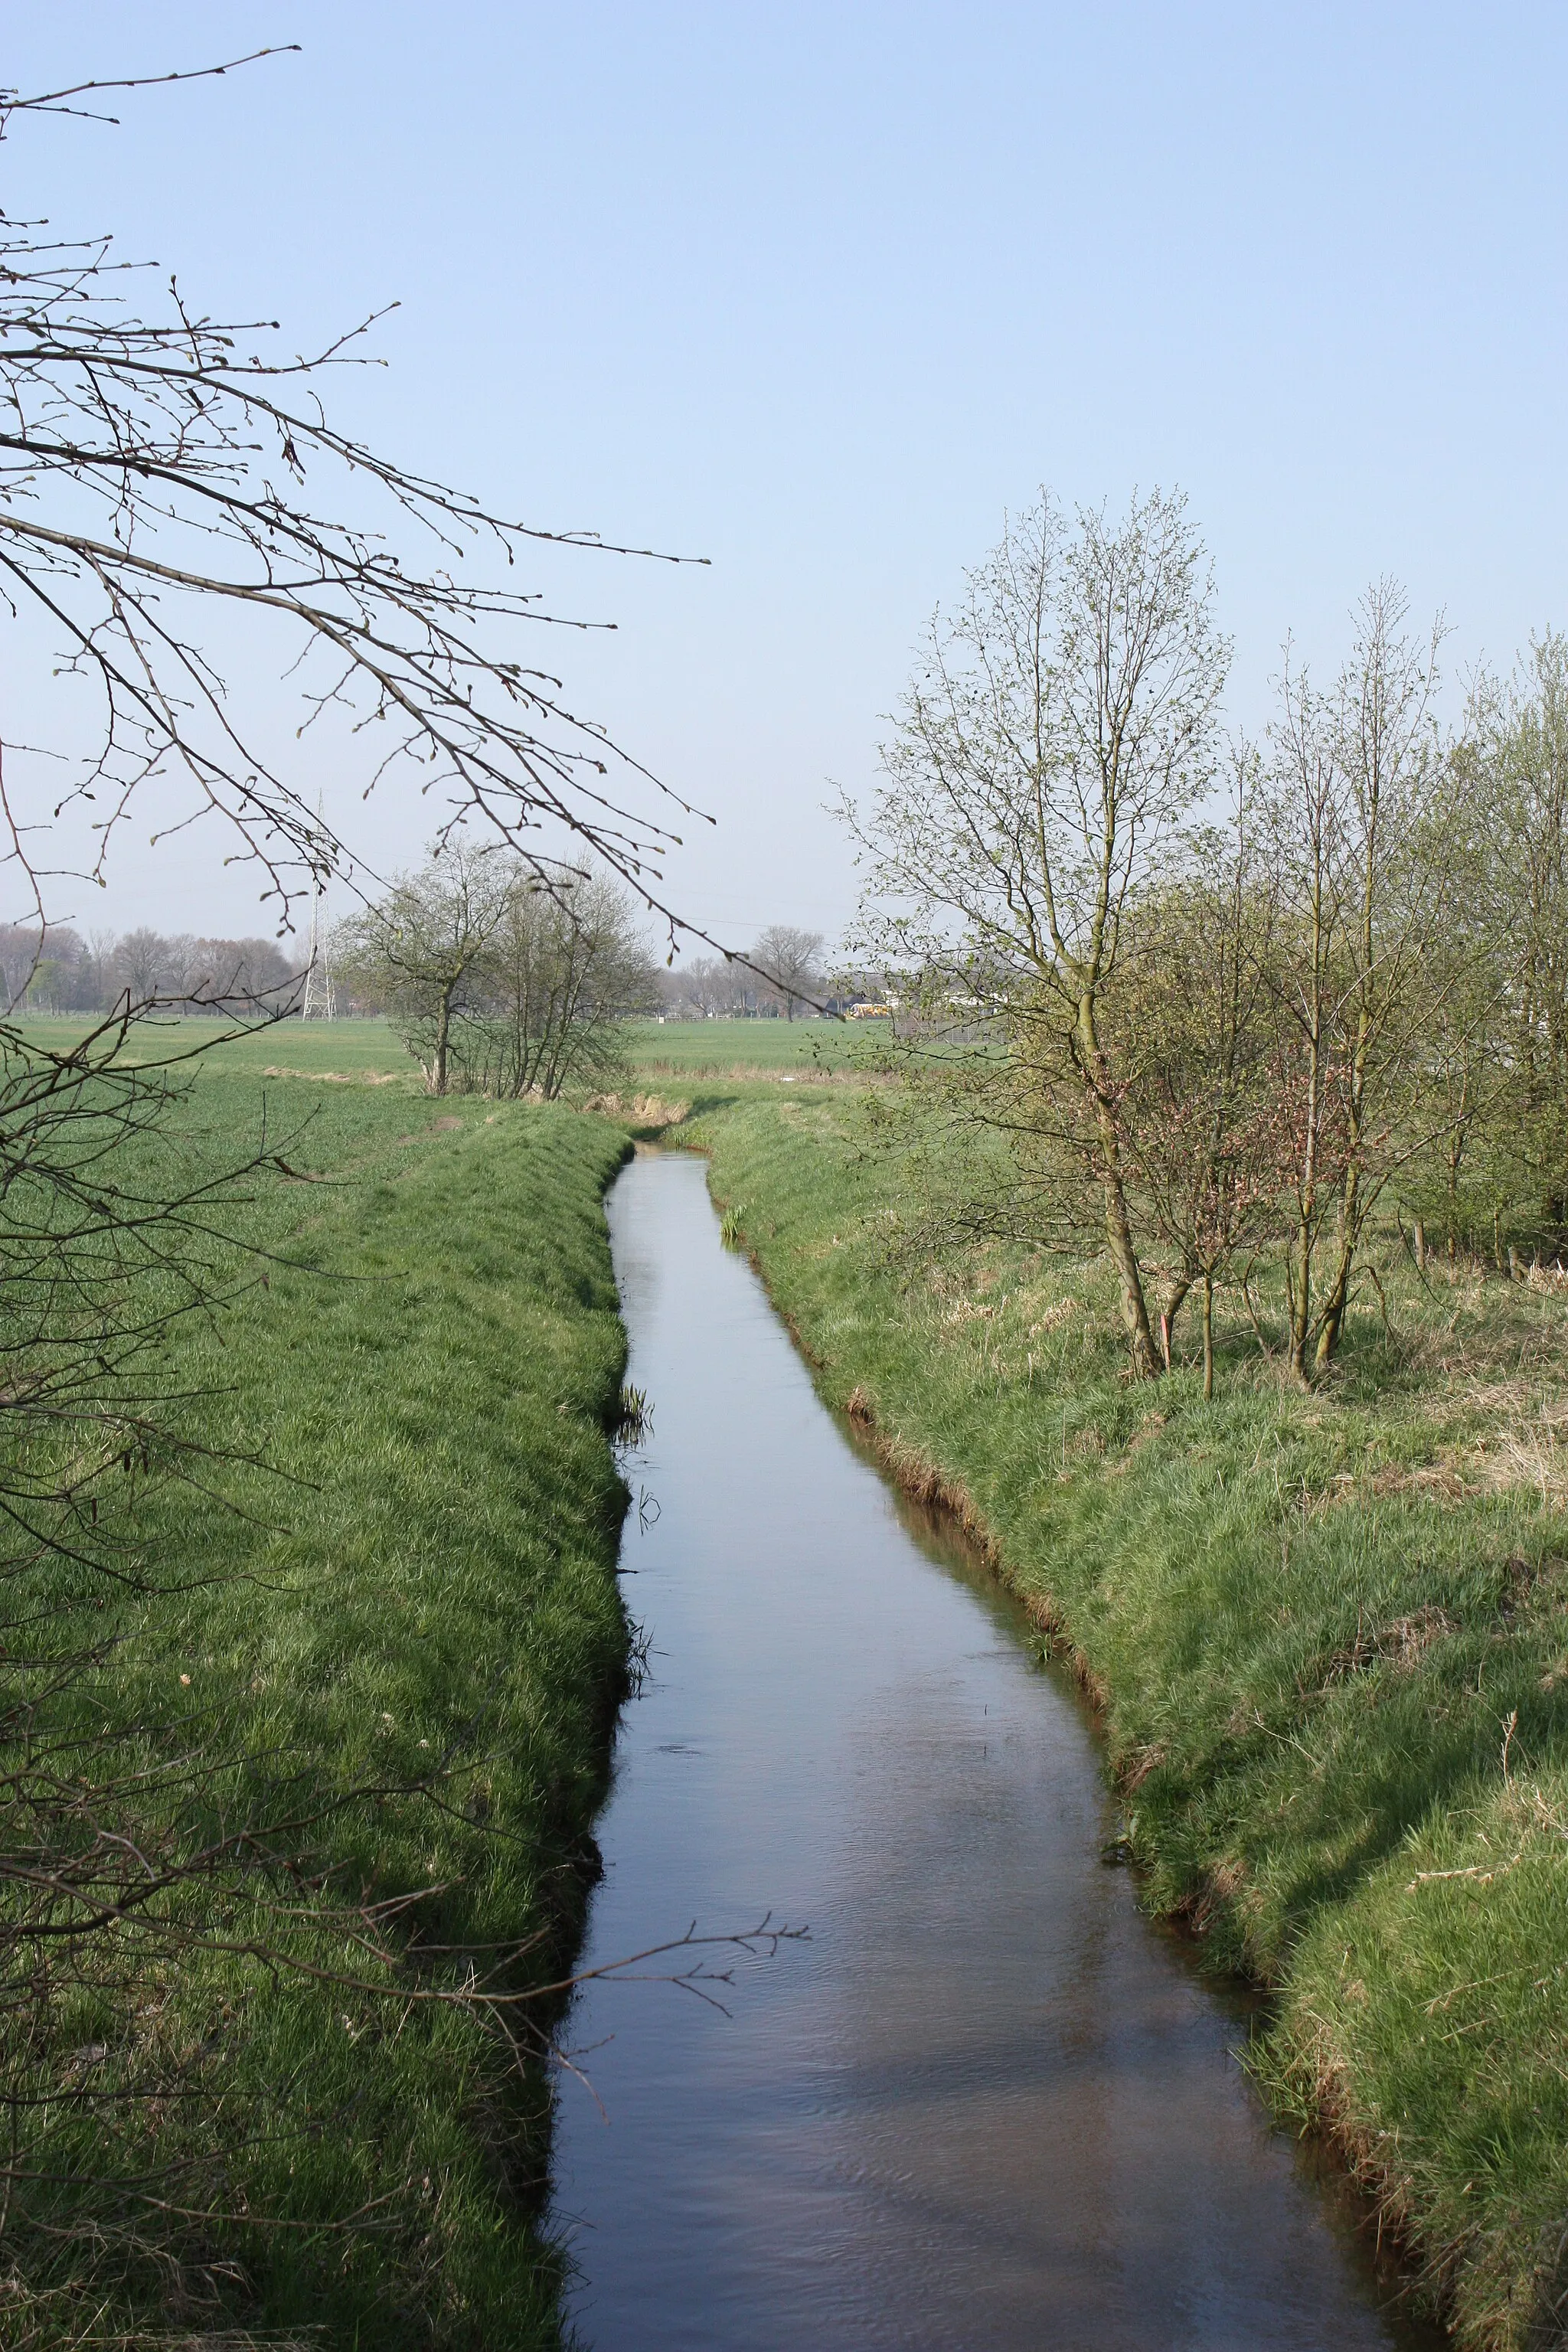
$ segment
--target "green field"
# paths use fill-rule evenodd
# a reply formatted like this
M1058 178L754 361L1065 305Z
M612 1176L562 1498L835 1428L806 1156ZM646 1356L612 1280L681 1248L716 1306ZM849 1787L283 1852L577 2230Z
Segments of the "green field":
M218 1071L359 1079L394 1076L418 1088L422 1083L418 1068L400 1039L384 1021L364 1019L304 1023L293 1018L226 1039L224 1024L207 1017L139 1023L127 1055L139 1060L200 1051L204 1066ZM27 1038L51 1051L66 1050L83 1034L84 1016L75 1015L52 1019L28 1019L24 1025Z
M624 1033L635 1070L649 1078L850 1068L873 1057L881 1024L813 1019L763 1019L627 1023ZM306 1023L291 1018L221 1045L210 1045L221 1025L205 1018L139 1025L135 1055L211 1045L204 1057L208 1066L232 1071L360 1080L395 1076L417 1089L422 1083L417 1065L386 1023L370 1018ZM54 1050L68 1045L83 1034L81 1015L50 1020L29 1019L25 1025L27 1036Z
M985 1245L939 1264L901 1265L885 1246L891 1219L908 1206L901 1161L879 1150L846 1088L802 1086L797 1093L714 1086L682 1138L711 1154L713 1187L813 1359L825 1394L851 1410L902 1477L962 1511L1096 1696L1146 1901L1186 1924L1219 1968L1246 1969L1279 1997L1258 2069L1276 2101L1333 2133L1410 2245L1464 2346L1514 2352L1560 2339L1542 2317L1568 2281L1561 2243L1568 2200L1568 1299L1462 1264L1420 1281L1394 1248L1383 1253L1387 1328L1373 1299L1353 1325L1333 1379L1310 1394L1291 1385L1244 1323L1220 1331L1220 1391L1207 1405L1193 1363L1156 1385L1127 1385L1124 1340L1103 1269Z
M626 1024L628 1049L637 1070L650 1076L696 1076L846 1069L870 1057L883 1024L876 1022L843 1022L815 1017L787 1022L782 1019L717 1019L710 1021L643 1021Z
M95 2053L91 2106L58 2096L29 2121L31 2183L9 2199L6 2344L205 2342L212 2331L308 2329L322 2347L544 2347L558 2341L558 2261L534 2226L547 2155L548 2087L537 2062L520 2072L473 2009L426 1998L501 1964L503 1987L546 1980L570 1962L595 1863L591 1833L628 1650L615 1568L624 1497L608 1436L625 1360L600 1196L626 1148L624 1129L562 1110L411 1100L398 1090L277 1081L207 1067L179 1113L168 1159L185 1169L228 1160L267 1118L293 1176L254 1187L235 1227L272 1258L233 1261L243 1292L221 1317L184 1329L166 1368L193 1429L220 1452L197 1484L154 1487L134 1529L149 1578L190 1589L109 1600L89 1583L94 1631L121 1637L110 1670L58 1702L149 1776L141 1827L188 1840L242 1801L256 1818L313 1822L262 1888L220 1874L191 1906L209 1946L153 1967L128 2012L79 2002L37 2070L37 2087ZM342 1903L417 1895L372 1953L330 1924ZM247 1957L250 1939L269 1943L282 1963ZM219 1759L192 1790L187 1759ZM259 1449L265 1468L221 1457ZM339 1031L327 1066L348 1061Z

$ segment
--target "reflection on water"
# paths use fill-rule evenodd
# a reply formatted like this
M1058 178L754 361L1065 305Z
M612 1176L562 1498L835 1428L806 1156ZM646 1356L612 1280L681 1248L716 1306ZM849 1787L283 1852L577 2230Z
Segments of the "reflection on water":
M725 2015L665 1983L602 1985L579 2002L570 2032L600 2102L568 2079L561 2095L554 2214L581 2273L573 2307L580 2340L595 2352L835 2352L841 2347L979 2352L1022 2347L1159 2351L1414 2345L1386 2311L1359 2242L1257 2104L1229 2052L1246 2027L1137 1911L1131 1882L1098 1861L1112 1822L1090 1736L1072 1690L1041 1664L1023 1617L959 1546L885 1486L826 1411L750 1268L721 1250L700 1161L642 1155L616 1183L610 1217L636 1381L653 1400L654 1433L635 1471L660 1508L626 1523L627 1590L652 1646L650 1682L626 1711L613 1794L598 1829L607 1868L591 1918L591 1958L602 1962L686 1928L746 1927L766 1914L811 1929L810 1940L737 1966Z

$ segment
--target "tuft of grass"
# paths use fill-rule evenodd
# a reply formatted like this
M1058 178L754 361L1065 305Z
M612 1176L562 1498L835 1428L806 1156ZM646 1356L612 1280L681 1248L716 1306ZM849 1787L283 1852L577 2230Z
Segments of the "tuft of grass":
M392 1088L305 1087L210 1069L198 1078L171 1150L220 1161L268 1116L299 1179L257 1189L240 1238L272 1254L224 1316L179 1333L168 1369L217 1454L209 1481L155 1491L139 1525L142 1558L160 1591L91 1601L118 1641L110 1669L70 1700L148 1764L149 1810L247 1802L316 1822L301 1851L256 1891L213 1889L214 1940L157 1963L127 2009L61 2018L56 2056L93 2070L91 2107L59 2097L44 2112L28 2185L9 2197L0 2330L7 2343L306 2340L320 2347L540 2348L559 2344L560 2259L536 2226L548 2152L550 2083L470 2011L419 1999L421 1987L460 1982L522 1947L527 1980L544 1983L568 1969L597 1862L592 1833L629 1644L614 1569L626 1496L611 1446L626 1360L600 1195L629 1143L610 1123L552 1109L464 1103L440 1120ZM311 1927L312 1905L333 1893L389 1905L390 1959ZM205 1799L183 1759L231 1758ZM258 1449L265 1469L225 1457Z
M624 1383L620 1391L615 1412L614 1433L617 1441L633 1449L641 1446L652 1433L653 1409L646 1391L631 1383Z
M1568 2293L1568 1520L1560 1451L1568 1370L1568 1307L1553 1289L1490 1279L1475 1265L1416 1275L1389 1244L1377 1298L1355 1319L1332 1381L1310 1393L1291 1386L1244 1318L1222 1329L1219 1393L1205 1403L1195 1361L1150 1387L1131 1386L1104 1270L990 1244L916 1265L888 1247L919 1223L906 1162L871 1152L847 1090L716 1088L684 1138L710 1154L717 1194L747 1201L749 1243L830 1400L850 1411L895 1470L959 1508L1039 1618L1066 1642L1101 1708L1110 1767L1131 1797L1127 1834L1150 1906L1185 1922L1220 1969L1245 1970L1278 1995L1258 2070L1277 2101L1331 2130L1425 2266L1426 2287L1474 2352L1525 2352Z
M725 1208L721 1219L721 1238L722 1246L728 1250L737 1250L743 1246L745 1203L737 1202Z

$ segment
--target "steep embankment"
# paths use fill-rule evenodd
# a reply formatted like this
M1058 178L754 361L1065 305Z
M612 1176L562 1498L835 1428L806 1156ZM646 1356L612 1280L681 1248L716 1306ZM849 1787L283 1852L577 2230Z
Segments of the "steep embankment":
M884 1246L908 1181L895 1158L864 1151L843 1089L712 1105L684 1131L712 1156L712 1186L814 1360L824 1392L873 1427L893 1467L945 1493L989 1540L1008 1578L1071 1648L1101 1706L1110 1761L1126 1795L1125 1832L1152 1906L1184 1916L1221 1964L1242 1967L1278 1990L1278 2013L1259 2068L1277 2100L1329 2124L1409 2239L1466 2347L1520 2347L1563 2341L1553 2310L1568 2277L1568 1548L1557 1441L1568 1414L1568 1304L1465 1269L1387 1288L1391 1330L1373 1314L1356 1324L1335 1379L1310 1396L1291 1388L1246 1328L1227 1334L1218 1396L1206 1405L1192 1372L1145 1389L1125 1385L1112 1307L1095 1270L978 1249L961 1264L897 1270Z
M91 1622L122 1636L110 1674L60 1701L97 1727L119 1724L116 1769L142 1759L139 1833L183 1853L227 1835L241 1818L268 1827L242 1873L237 1847L165 1906L198 1936L103 1975L115 1997L76 2003L39 2068L96 2095L26 2120L26 2171L9 2200L7 2342L160 2343L184 2330L303 2331L321 2346L537 2347L556 2343L558 2262L534 2227L548 2138L548 2084L474 2009L427 1996L481 1980L512 1990L569 1966L595 1863L591 1832L628 1643L614 1570L624 1497L607 1435L625 1361L600 1195L627 1145L609 1123L529 1107L435 1106L406 1093L299 1084L265 1088L269 1131L295 1177L255 1185L238 1219L246 1239L277 1253L266 1273L235 1256L242 1295L219 1317L183 1328L164 1371L213 1456L151 1495L137 1526L138 1559L157 1591L110 1601ZM263 1081L208 1072L179 1119L190 1170L230 1162L259 1129Z

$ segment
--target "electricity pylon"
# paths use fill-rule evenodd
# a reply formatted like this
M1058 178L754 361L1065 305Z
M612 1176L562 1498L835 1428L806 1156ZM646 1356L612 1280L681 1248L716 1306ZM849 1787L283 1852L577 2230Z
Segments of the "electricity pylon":
M326 925L326 892L324 877L319 868L313 877L308 959L300 1008L301 1019L335 1019L335 998ZM318 817L322 818L322 805L319 800Z

